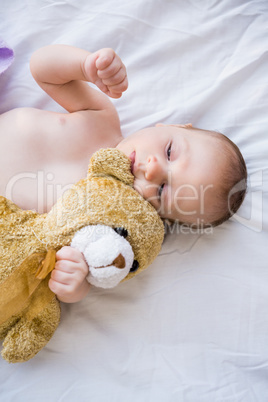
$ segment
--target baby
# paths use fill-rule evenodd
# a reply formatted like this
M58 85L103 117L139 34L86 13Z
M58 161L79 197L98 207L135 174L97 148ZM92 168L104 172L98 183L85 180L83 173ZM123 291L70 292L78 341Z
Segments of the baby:
M55 189L63 191L71 184L85 177L90 157L99 148L116 147L122 151L130 158L134 179L134 188L155 207L162 218L190 225L200 226L217 225L225 221L239 208L245 195L247 174L243 158L238 148L226 137L218 133L195 128L190 125L168 125L158 124L154 127L143 129L125 138L122 137L119 118L115 108L107 96L119 99L128 86L126 68L117 54L111 49L102 49L94 53L64 45L52 45L37 50L31 58L30 67L33 76L42 89L70 113L58 113L30 108L15 109L0 115L1 144L0 149L1 179L0 194L12 199L17 205L25 209L35 209L39 212L48 211L60 195ZM79 251L70 247L63 247L57 254L57 261L49 283L50 288L62 302L75 302L81 300L88 292L90 286L86 279L88 268L83 256ZM44 180L47 190L46 201L40 199L40 180ZM101 91L91 88L88 82L95 84Z

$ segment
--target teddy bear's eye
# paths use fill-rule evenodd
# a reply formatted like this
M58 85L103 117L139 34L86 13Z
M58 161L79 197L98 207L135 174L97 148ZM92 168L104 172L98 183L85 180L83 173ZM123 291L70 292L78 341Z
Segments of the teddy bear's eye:
M119 234L121 236L125 238L128 236L128 232L125 228L121 227L118 227L114 228L115 232Z
M138 270L139 266L139 264L137 260L134 260L132 266L130 270L130 272L136 272Z

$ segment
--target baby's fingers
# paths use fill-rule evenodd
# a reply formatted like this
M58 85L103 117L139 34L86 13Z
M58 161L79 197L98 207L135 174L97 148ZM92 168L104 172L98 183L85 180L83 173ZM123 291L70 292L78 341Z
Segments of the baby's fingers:
M120 98L123 92L127 89L128 85L127 75L126 68L119 56L115 53L113 49L101 49L97 55L97 58L95 63L97 71L97 80L95 80L95 84L105 93L109 96L113 98Z
M121 76L126 76L126 68L119 56L113 51L111 50L113 54L113 57L110 53L108 57L105 57L101 56L96 60L96 64L98 77L104 81L108 80L112 78L116 79L116 77Z
M67 260L71 262L71 261L77 263L84 261L84 258L81 252L78 250L72 247L68 246L63 246L56 254L56 260L58 261L63 260Z
M106 86L112 86L120 84L125 80L126 76L126 70L121 67L114 75L107 78L103 78L102 81Z
M96 66L97 70L101 71L105 71L107 69L111 66L115 66L115 69L118 62L118 58L120 63L121 62L120 58L117 56L114 50L109 48L104 48L106 49L102 49L98 52L96 52L97 57L96 62Z
M115 57L111 64L104 69L98 69L97 73L99 78L103 79L101 80L106 80L116 75L121 69L124 70L124 74L126 74L126 69L122 62L118 56L115 56Z
M95 53L97 56L96 62L96 66L97 68L102 70L108 67L112 62L116 55L115 51L111 48L103 48L101 49Z
M69 285L72 283L73 279L71 275L63 271L56 269L52 271L50 281L58 284L65 285Z
M126 76L123 81L120 83L116 85L108 86L108 90L107 95L108 95L113 98L120 98L122 94L122 92L126 91L126 90L128 87L128 81Z

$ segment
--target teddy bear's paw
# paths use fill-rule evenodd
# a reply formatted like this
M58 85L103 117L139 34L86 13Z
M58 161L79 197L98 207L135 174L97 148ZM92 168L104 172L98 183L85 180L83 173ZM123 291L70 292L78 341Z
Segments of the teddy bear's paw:
M13 317L8 320L8 321L1 325L0 326L0 340L4 340L4 339L7 335L7 334L14 325L19 321L19 317Z
M3 343L2 357L10 363L24 362L35 356L48 342L54 333L58 325L60 318L60 308L58 302L55 297L46 308L31 321L29 321L24 317L9 331Z

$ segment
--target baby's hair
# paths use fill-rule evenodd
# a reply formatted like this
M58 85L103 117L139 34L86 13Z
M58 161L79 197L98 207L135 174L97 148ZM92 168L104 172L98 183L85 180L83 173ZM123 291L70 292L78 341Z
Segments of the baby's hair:
M211 218L210 225L214 227L219 225L228 220L231 216L235 214L240 207L245 197L247 188L247 168L243 157L237 145L226 136L216 131L201 130L197 128L197 130L202 131L209 135L213 136L218 142L219 148L221 152L226 159L221 176L221 180L216 198L213 212Z

